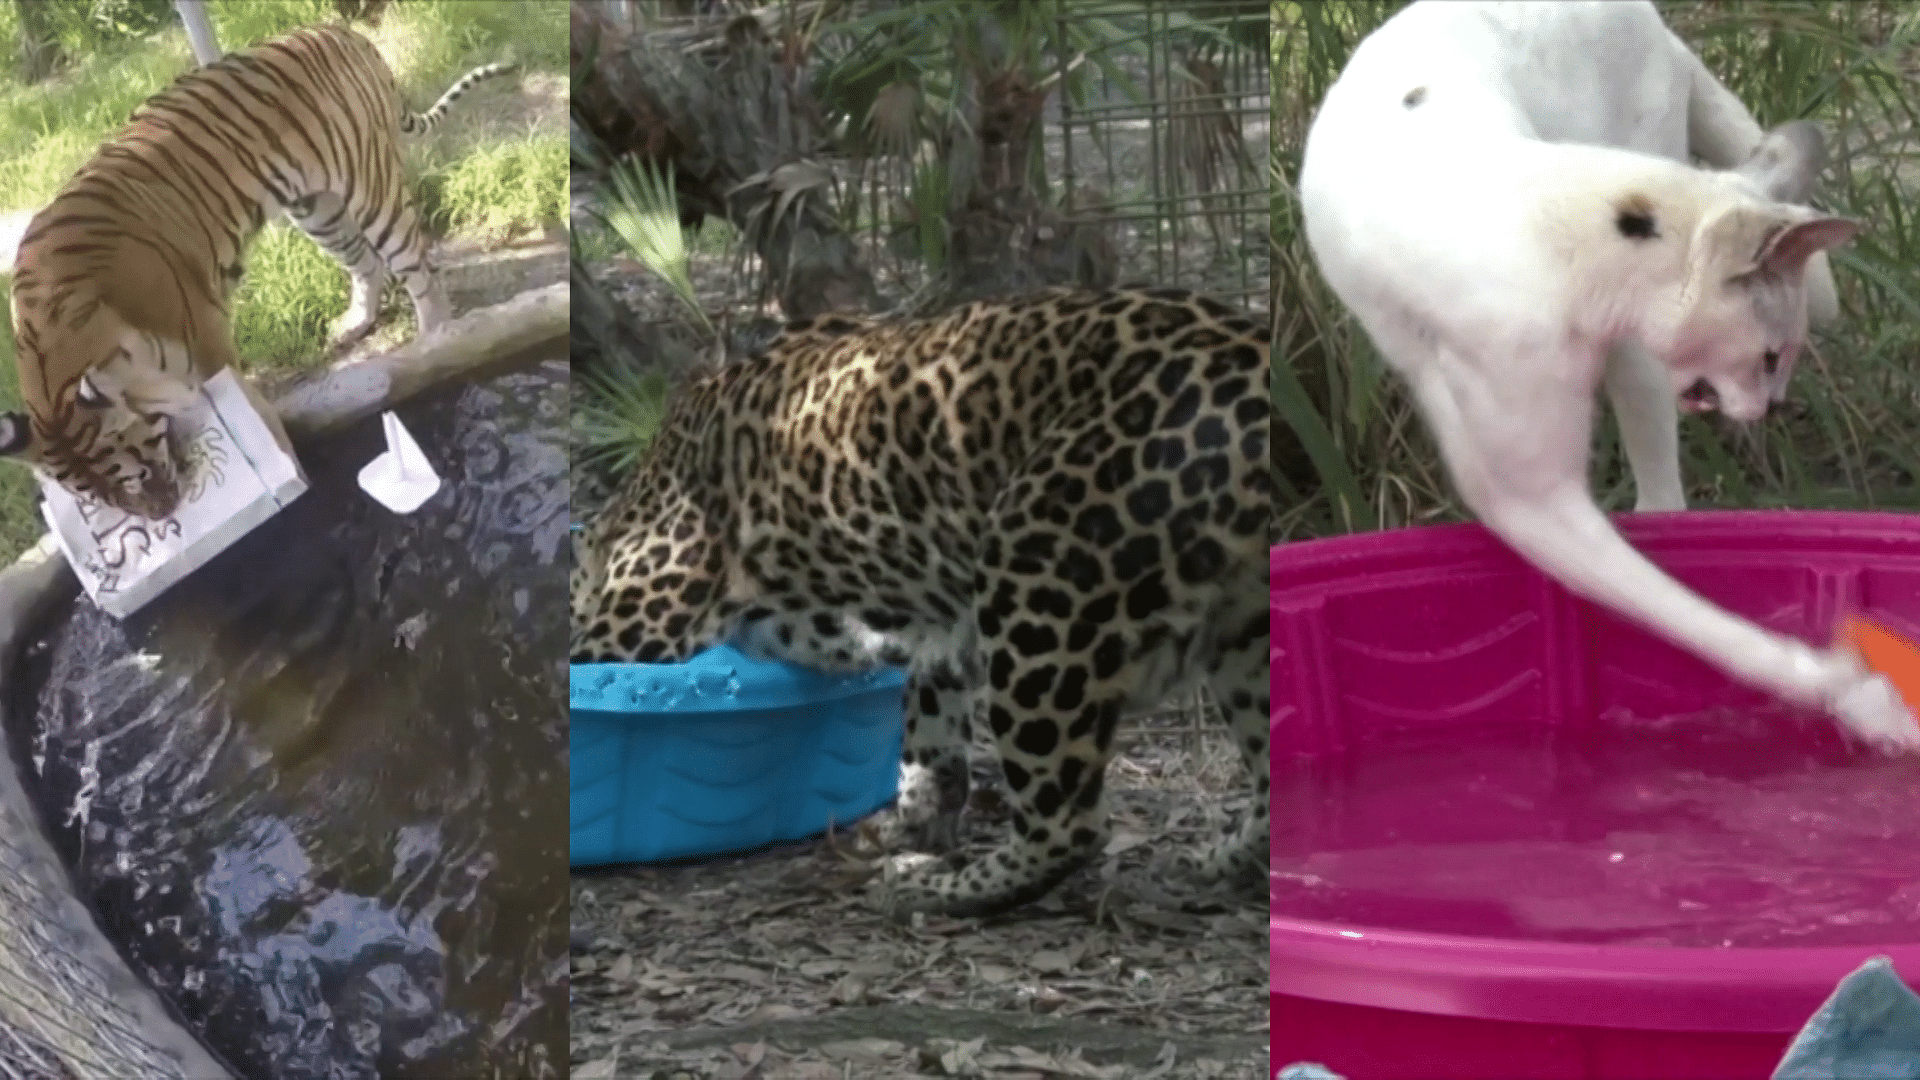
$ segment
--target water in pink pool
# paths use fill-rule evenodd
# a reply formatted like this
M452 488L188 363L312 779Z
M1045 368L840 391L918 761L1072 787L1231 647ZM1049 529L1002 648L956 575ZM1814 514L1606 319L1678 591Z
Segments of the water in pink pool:
M1920 942L1920 757L1890 759L1808 733L1788 717L1752 714L1699 717L1559 743L1537 731L1378 739L1343 759L1275 770L1272 902L1273 914L1362 926L1535 940L1647 946L1763 947L1880 945Z

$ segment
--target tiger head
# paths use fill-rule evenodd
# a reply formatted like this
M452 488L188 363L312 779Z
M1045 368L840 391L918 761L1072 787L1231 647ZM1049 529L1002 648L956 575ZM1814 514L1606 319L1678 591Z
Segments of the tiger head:
M145 374L167 363L165 344L139 332L125 332L113 353L76 376L64 380L28 378L29 367L41 365L50 352L28 319L15 326L26 412L0 413L0 454L23 461L79 497L94 499L123 512L156 521L174 513L181 501L182 467L173 432L180 402L172 384L160 395L136 392L154 381Z
M76 495L149 520L171 516L182 501L185 419L198 414L203 378L233 362L219 274L205 264L190 221L164 214L135 215L123 205L129 191L125 168L97 162L87 166L33 218L19 240L9 295L22 413L0 414L0 454L23 462Z
M24 412L0 413L0 453L21 458L80 498L92 498L118 510L152 520L169 517L181 502L180 470L171 438L171 419L163 414L145 416L112 402L84 377L76 382L65 424L57 431L49 431Z

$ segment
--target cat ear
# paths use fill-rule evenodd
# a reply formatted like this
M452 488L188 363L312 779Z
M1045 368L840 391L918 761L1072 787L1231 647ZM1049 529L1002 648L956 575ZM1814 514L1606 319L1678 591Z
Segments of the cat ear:
M31 424L26 414L18 412L0 413L0 455L9 456L21 456L26 453L31 443Z
M1862 223L1802 207L1780 204L1736 205L1710 217L1704 227L1702 253L1728 278L1778 274L1803 268L1814 254L1848 241L1864 227Z
M1755 260L1755 269L1774 274L1802 268L1813 255L1851 240L1863 228L1862 223L1849 219L1825 215L1820 215L1777 228L1768 236Z
M1781 125L1766 135L1736 172L1754 182L1770 201L1803 205L1810 199L1826 157L1825 139L1820 129L1812 122L1801 120Z

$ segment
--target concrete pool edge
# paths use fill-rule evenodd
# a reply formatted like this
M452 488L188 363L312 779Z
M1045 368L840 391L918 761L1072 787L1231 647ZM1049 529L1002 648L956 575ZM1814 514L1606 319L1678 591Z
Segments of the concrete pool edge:
M145 1076L159 1080L229 1080L234 1075L176 1020L160 996L134 974L73 891L67 869L40 827L9 743L0 739L0 1021L37 1038L78 1078ZM336 366L272 396L289 432L299 437L325 434L538 346L565 339L568 331L569 285L561 281L467 313L430 341L412 341L392 352ZM47 613L79 592L79 584L49 534L0 572L0 694L5 694L22 650Z

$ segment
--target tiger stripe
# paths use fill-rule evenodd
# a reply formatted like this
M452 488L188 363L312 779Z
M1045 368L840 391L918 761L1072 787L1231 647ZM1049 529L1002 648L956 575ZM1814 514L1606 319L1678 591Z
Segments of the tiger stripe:
M229 303L247 246L276 207L347 268L353 297L335 329L332 348L343 348L372 331L389 273L406 285L422 335L438 330L452 315L432 262L422 218L406 190L399 136L429 133L474 84L515 71L515 64L488 64L463 75L425 112L410 111L374 44L342 24L304 28L189 72L136 108L122 132L100 147L28 226L19 243L11 295L17 364L26 412L0 415L0 454L24 461L73 491L142 517L165 517L177 506L179 483L170 432L204 380L237 361L231 341Z

